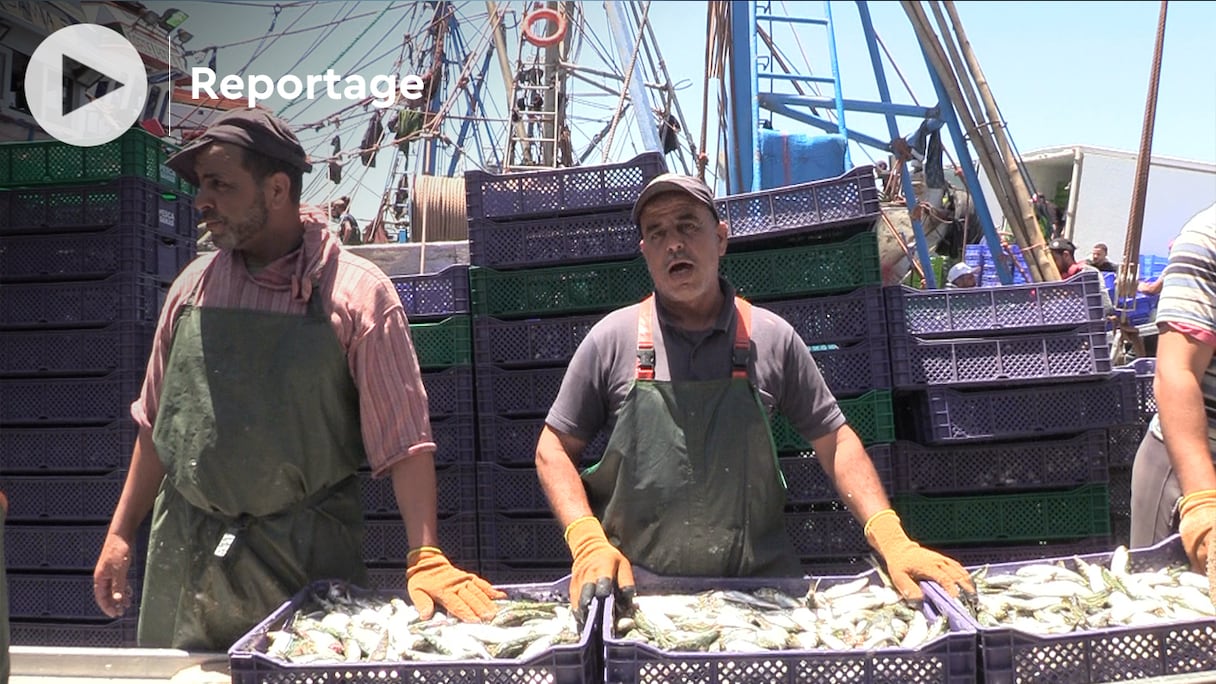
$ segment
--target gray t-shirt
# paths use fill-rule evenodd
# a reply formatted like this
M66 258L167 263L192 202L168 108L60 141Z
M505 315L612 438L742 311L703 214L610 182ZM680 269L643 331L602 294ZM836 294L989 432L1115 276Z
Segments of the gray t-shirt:
M602 428L611 429L636 376L638 315L641 303L608 313L590 331L578 347L568 367L558 395L547 416L546 424L559 431L590 442ZM753 304L752 325L753 356L749 374L770 417L778 410L808 442L831 432L846 422L807 347L790 323L772 312ZM724 306L712 330L691 333L667 325L661 303L656 307L660 325L655 332L655 380L696 381L729 378L736 325L733 288L723 279Z

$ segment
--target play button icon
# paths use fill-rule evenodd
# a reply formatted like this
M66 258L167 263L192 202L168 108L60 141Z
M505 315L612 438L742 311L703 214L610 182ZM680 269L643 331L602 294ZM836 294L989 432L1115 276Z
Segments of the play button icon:
M85 147L100 145L116 139L138 120L144 108L148 91L146 70L139 53L122 35L108 28L93 24L76 24L56 31L39 44L30 59L25 78L26 97L32 114L40 126L53 137L68 144ZM76 103L65 97L64 76L78 72L79 67L96 72L112 82L106 93L94 100Z

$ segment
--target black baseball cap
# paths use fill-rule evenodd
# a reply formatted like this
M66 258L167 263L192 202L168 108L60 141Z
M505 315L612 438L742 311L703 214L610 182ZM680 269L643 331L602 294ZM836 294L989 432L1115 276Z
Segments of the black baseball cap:
M297 137L284 121L265 110L256 108L249 109L243 108L229 111L220 117L199 136L166 160L166 165L195 186L200 185L194 170L195 157L208 145L218 142L236 145L273 159L284 162L304 172L312 172L312 166Z
M680 192L688 195L708 207L716 220L721 221L717 208L714 203L713 192L705 183L696 177L673 173L666 173L655 177L650 181L639 195L632 209L632 220L635 225L639 224L641 212L645 204L658 195L669 192Z
M1075 252L1076 248L1074 244L1069 240L1065 238L1056 238L1051 241L1048 247L1050 251L1060 251Z

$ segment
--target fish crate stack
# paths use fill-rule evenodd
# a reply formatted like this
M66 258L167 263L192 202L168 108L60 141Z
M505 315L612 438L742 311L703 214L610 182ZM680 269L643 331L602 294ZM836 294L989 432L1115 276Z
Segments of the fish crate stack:
M997 257L993 256L986 243L979 243L966 246L964 250L964 262L977 272L977 282L980 287L1001 286L996 264ZM1027 284L1029 268L1019 246L1010 244L1008 254L1002 255L1011 275L1011 284ZM939 278L938 283L944 283L945 278Z
M51 141L0 144L0 482L12 505L4 531L13 643L19 645L134 646L134 616L111 620L94 603L91 576L123 485L137 430L128 409L139 394L157 320L169 283L196 254L191 189L163 164L174 147L140 130L133 130L106 144L85 149ZM138 594L146 548L146 526L139 537L130 572Z
M482 571L489 581L500 583L550 581L568 574L571 558L538 480L534 455L545 417L556 397L567 365L584 336L610 310L640 301L652 288L639 248L640 237L630 218L632 203L650 179L666 171L662 155L648 152L623 163L496 175L474 170L466 173L478 436L477 487ZM607 442L606 432L591 441L581 456L584 466L597 462Z
M1112 369L1104 326L1099 273L1088 270L1063 281L994 287L919 291L901 286L886 288L894 382L900 409L893 457L895 480L893 503L910 534L924 544L948 551L964 563L1005 562L1108 549L1111 536L1109 458L1111 430L1135 422L1137 382L1134 372Z
M880 208L872 167L862 166L835 178L717 198L718 213L728 225L729 239L721 270L741 296L789 321L804 342L849 423L863 441L885 487L891 484L890 442L894 441L891 372L875 224ZM864 557L870 552L861 528L828 479L809 444L783 415L777 414L772 419L773 438L787 486L786 528L807 572L817 575L850 574L869 569Z
M1132 469L1136 454L1149 426L1150 421L1158 411L1153 386L1153 379L1155 371L1155 358L1141 358L1117 369L1135 375L1136 406L1132 422L1110 428L1108 441L1111 521L1113 543L1127 545L1130 541L1130 513Z
M427 396L432 436L437 448L435 456L439 545L454 564L476 570L478 560L474 469L476 434L468 280L468 265L454 264L432 273L390 276L410 323L410 333ZM365 516L364 560L368 564L372 587L392 590L404 587L409 541L389 476L374 478L366 465L360 474Z

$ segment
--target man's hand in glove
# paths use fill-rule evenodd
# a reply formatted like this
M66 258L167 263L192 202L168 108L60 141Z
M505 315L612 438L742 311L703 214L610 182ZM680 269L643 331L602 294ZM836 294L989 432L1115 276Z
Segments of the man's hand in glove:
M967 571L955 560L921 546L908 538L895 511L891 509L886 509L872 516L865 526L865 534L869 543L883 558L895 589L906 599L923 599L923 593L918 584L918 580L932 580L939 584L953 597L958 597L960 588L974 594L975 588Z
M1216 490L1200 490L1184 496L1179 504L1180 519L1179 530L1186 554L1191 563L1193 571L1206 574L1211 542L1213 538L1213 526L1216 519Z
M423 546L410 552L407 557L407 587L409 595L422 620L427 620L435 613L435 603L442 605L450 615L462 621L471 622L486 620L494 616L498 609L493 600L506 598L506 594L495 588L483 578L453 566L439 548Z
M628 559L609 542L599 521L593 515L576 519L565 530L565 538L573 557L572 573L569 592L572 604L580 622L585 620L593 596L603 599L608 597L615 587L618 591L618 599L623 601L622 609L627 609L631 604L635 588L632 567Z

